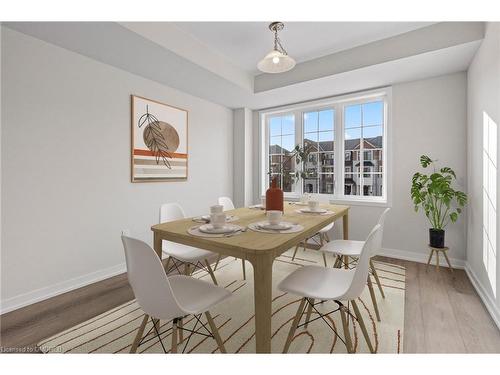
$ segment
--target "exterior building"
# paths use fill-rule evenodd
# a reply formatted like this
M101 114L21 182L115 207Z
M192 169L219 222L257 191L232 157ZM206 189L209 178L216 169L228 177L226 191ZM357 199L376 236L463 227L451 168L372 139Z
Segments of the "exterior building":
M344 159L345 177L344 194L349 195L382 196L382 171L383 165L382 136L364 139L362 149L360 139L345 140L345 150ZM309 148L310 153L303 167L307 175L303 182L303 191L307 193L334 194L334 141L322 141L318 142L305 139L304 146ZM290 156L292 150L285 149L278 145L270 145L269 161L270 179L278 176L278 185L286 192L292 191L294 182L293 177L295 170L295 159ZM361 161L360 151L364 153ZM283 177L280 176L283 171Z
M345 140L345 150L344 159L345 177L344 194L349 195L382 196L382 172L383 162L382 158L383 152L382 136L370 138L364 139L363 146L363 165L361 165L361 160L360 155L361 149L360 139Z

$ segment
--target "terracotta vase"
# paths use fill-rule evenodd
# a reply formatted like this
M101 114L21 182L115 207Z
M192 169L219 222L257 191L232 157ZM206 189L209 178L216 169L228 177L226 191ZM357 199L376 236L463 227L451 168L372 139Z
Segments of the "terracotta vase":
M281 189L277 187L277 182L276 178L273 178L271 184L269 188L266 192L266 211L275 210L283 212L284 208L284 195Z

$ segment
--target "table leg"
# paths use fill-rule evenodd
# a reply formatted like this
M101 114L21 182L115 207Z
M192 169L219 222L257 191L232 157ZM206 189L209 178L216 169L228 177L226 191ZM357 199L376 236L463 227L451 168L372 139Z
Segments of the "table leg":
M349 223L348 210L343 217L343 239L346 240L349 238Z
M272 306L272 270L273 258L267 254L265 255L257 256L251 261L254 269L254 294L255 316L255 327L256 349L256 353L271 353L271 328Z
M162 257L162 239L158 233L156 232L154 232L154 249L156 253L161 260Z

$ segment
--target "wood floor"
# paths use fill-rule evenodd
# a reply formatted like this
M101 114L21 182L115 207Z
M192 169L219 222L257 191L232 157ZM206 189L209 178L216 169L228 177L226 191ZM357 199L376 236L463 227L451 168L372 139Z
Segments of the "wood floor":
M405 324L404 328L403 349L405 353L500 353L500 332L492 320L463 270L455 270L452 274L443 267L439 273L432 267L427 273L425 264L386 258L381 260L406 266ZM132 299L133 295L125 274L100 282L0 316L1 331L0 336L0 344L4 352L10 348L26 347L35 348L36 343L43 339L73 326Z

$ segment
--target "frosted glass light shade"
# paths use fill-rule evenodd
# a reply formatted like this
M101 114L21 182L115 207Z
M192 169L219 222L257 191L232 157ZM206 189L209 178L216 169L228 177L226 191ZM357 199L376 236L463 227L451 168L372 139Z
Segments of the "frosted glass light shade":
M282 53L276 50L274 50L269 53L259 62L257 66L260 71L267 73L280 73L288 71L294 68L296 64L295 60L289 56Z

